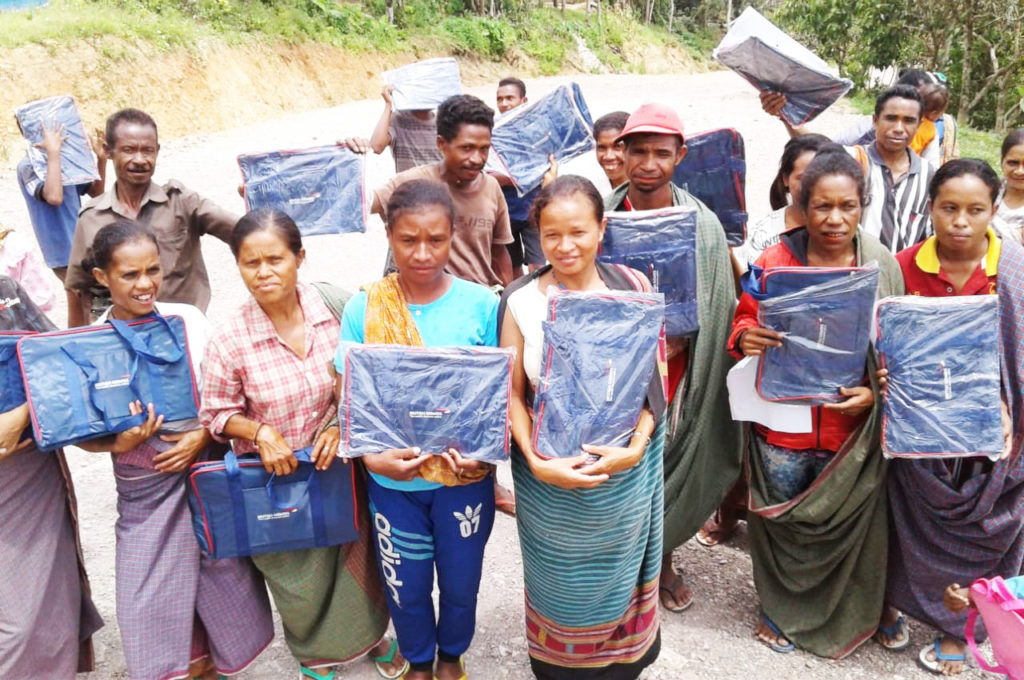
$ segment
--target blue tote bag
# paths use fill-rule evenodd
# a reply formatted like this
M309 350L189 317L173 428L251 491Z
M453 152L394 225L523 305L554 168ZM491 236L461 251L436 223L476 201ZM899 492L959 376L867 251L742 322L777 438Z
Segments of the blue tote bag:
M872 313L877 290L879 273L877 267L844 268L781 267L764 270L762 281L762 298L759 310L760 325L783 334L782 347L768 347L759 363L756 385L759 395L766 400L816 404L842 401L839 387L852 387L862 384L870 341Z
M695 134L686 138L687 154L673 172L673 183L700 200L717 216L725 232L728 245L734 247L742 245L746 238L746 227L748 216L745 206L745 148L742 136L735 129L719 129Z
M368 215L364 186L365 156L336 145L301 150L239 155L238 161L243 177L247 211L270 206L291 216L303 236L365 232Z
M592 151L596 145L592 135L593 121L578 84L572 83L568 86L563 85L536 101L516 108L496 121L491 138L492 152L487 169L497 171L511 179L519 195L523 196L539 186L549 166L548 156L553 154L558 164Z
M544 338L541 371L534 402L533 450L543 458L566 458L581 455L583 444L625 446L639 419L655 369L664 322L665 304L663 294L618 291L586 292L563 291L552 288L549 292L547 319L543 323Z
M294 452L299 462L296 472L283 476L268 473L257 455L238 457L229 450L223 461L200 462L192 466L189 476L189 503L192 511L194 532L204 554L217 559L243 557L258 554L338 545L359 539L355 467L336 460L326 471L317 470L309 458L311 447Z
M26 399L20 366L18 362L16 349L17 343L21 338L33 334L29 332L9 331L0 333L0 413L7 412L25 403Z
M61 148L61 181L64 186L89 183L99 177L89 140L72 96L64 95L34 101L15 108L15 114L29 146L28 155L37 176L44 180L46 176L47 161L45 151L35 146L43 141L42 125L49 127L55 122L59 128L63 124L66 138Z
M342 349L344 370L339 422L343 431L339 455L353 457L416 446L426 453L439 454L453 448L466 458L497 462L509 458L509 405L514 351L506 348L431 348L396 345L344 343Z
M40 449L48 450L124 431L145 421L145 414L131 415L128 406L133 400L153 404L158 415L163 415L167 423L195 418L198 412L199 397L188 349L184 322L181 317L153 315L131 322L113 320L103 325L26 336L18 341L17 351L29 405L34 436Z
M884 367L889 371L887 388L883 393L882 447L886 456L907 458L979 456L999 457L1004 451L1001 410L1001 383L998 297L994 295L941 298L913 296L890 297L877 302L875 344Z
M626 265L645 274L656 291L664 294L666 334L671 337L694 334L699 328L697 301L696 244L696 209L683 207L674 207L661 210L613 212L607 214L607 226L599 257L600 261Z

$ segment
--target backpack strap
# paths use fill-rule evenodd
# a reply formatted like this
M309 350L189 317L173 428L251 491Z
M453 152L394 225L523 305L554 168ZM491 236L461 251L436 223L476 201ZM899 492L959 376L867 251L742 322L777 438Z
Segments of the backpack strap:
M869 177L869 160L867 152L863 145L858 144L853 147L855 160L860 164L865 177Z
M965 638L969 647L980 667L989 672L1006 674L1008 671L1000 664L996 663L995 665L989 664L978 648L975 635L975 628L978 615L978 610L973 607L969 611L964 631Z

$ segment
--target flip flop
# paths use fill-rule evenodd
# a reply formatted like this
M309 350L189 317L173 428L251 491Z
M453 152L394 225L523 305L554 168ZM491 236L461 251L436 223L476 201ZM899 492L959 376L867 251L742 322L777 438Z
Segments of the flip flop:
M299 667L300 671L300 680L305 680L305 678L310 678L316 680L336 680L336 671L331 669L327 675L322 675L304 666L300 665Z
M388 653L378 656L370 655L371 659L374 663L377 671L380 676L389 680L393 680L404 676L409 667L409 663L407 659L402 667L390 674L385 669L384 664L391 664L398 650L398 644L397 639L392 639Z
M666 604L665 598L660 597L660 593L664 592L669 594L671 601L676 602L676 593L680 585L686 587L685 582L680 574L675 573L670 586L659 585L659 598L663 607L669 611L676 613L682 612L692 606L694 599L691 589L689 599L682 604L676 604L672 606Z
M468 680L468 676L465 670L465 665L464 658L460 656L459 661L460 668L464 672L457 680ZM440 680L438 676L434 675L434 680Z
M707 520L695 536L696 541L701 545L705 547L714 547L727 541L735 535L738 525L738 519L733 521L731 527L726 528L721 521L720 514L717 510L714 515Z
M967 659L965 653L955 654L944 654L940 652L941 641L941 637L935 637L933 643L922 648L918 658L920 664L927 670L935 674L943 675L943 673L939 666L940 661L956 661L963 662L966 667ZM928 653L934 650L935 659L928 659Z
M795 651L795 646L766 614L762 613L761 620L772 632L776 637L775 642L769 642L757 636L758 640L777 653L789 653ZM779 639L786 639L787 643L784 645L779 643Z
M888 650L893 651L897 651L905 649L910 644L910 638L904 615L901 613L892 625L886 626L881 624L877 627L876 632L872 637L879 645ZM893 642L887 643L883 642L879 637L879 633L889 638Z

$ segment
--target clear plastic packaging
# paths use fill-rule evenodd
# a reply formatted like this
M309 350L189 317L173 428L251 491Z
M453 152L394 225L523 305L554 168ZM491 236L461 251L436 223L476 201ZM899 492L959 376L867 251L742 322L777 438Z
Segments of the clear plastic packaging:
M878 286L879 272L877 265L869 267L829 269L825 268L787 267L767 269L764 273L765 288L780 293L759 302L759 326L780 332L783 337L781 348L767 347L760 363L757 382L758 393L766 400L819 404L845 400L839 392L840 387L850 388L863 384L872 322L872 312Z
M304 236L361 232L365 232L368 215L368 208L364 188L365 156L335 145L307 149L240 155L238 161L243 177L247 210L265 207L275 208L291 216Z
M85 128L74 101L70 95L61 95L31 102L15 108L15 116L28 143L28 155L36 175L42 179L46 177L47 160L45 151L35 146L43 141L42 125L49 127L56 123L58 127L63 126L66 138L61 147L61 185L68 186L89 183L99 178L96 164Z
M883 366L889 371L888 384L883 397L882 451L889 457L957 457L986 455L996 459L1004 450L1001 414L1001 382L998 296L993 295L935 298L913 296L891 297L877 302L875 344Z
M507 459L509 454L509 405L514 349L475 347L430 348L399 345L371 345L342 342L342 352L344 369L339 421L343 432L339 455L353 457L416 446L426 453L439 454L453 447L464 457L493 462Z
M677 165L673 173L673 183L684 189L707 205L717 216L725 231L728 245L734 247L742 245L745 241L748 216L745 206L745 146L742 136L735 129L719 129L686 136L687 153L682 162Z
M548 155L553 155L559 164L594 150L595 144L592 135L593 122L578 84L562 85L538 100L516 108L497 119L492 134L492 153L488 168L511 178L519 195L523 196L539 186L549 167Z
M654 290L664 294L666 333L670 338L694 334L699 328L697 301L696 247L696 209L684 207L674 207L662 210L611 212L607 214L607 226L599 257L601 261L627 265L645 274L650 281Z
M394 111L434 110L444 101L452 96L463 94L458 63L453 57L441 57L414 62L392 70L385 71L382 75L385 83L393 86L392 99Z
M535 397L532 445L535 453L544 458L566 458L582 455L582 444L625 446L637 424L655 368L664 320L664 298L663 294L623 291L579 292L562 290L551 287L548 292L548 315L543 324L542 370Z
M816 55L777 27L752 7L748 7L736 20L713 54L714 58L740 75L761 92L779 92L785 94L787 101L781 114L791 125L798 126L811 121L848 92L853 86L852 80L833 76L828 65Z

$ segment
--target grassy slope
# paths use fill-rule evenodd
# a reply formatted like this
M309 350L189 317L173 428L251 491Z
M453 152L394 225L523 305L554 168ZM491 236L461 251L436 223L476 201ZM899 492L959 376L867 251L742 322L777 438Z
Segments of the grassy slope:
M461 13L461 3L454 0L406 0L404 14L399 14L400 29L389 25L384 18L384 0L366 0L365 4L336 3L330 0L86 0L53 0L43 8L0 13L0 49L30 44L44 44L54 55L61 44L78 39L98 39L109 36L151 44L158 49L191 48L209 39L235 44L253 41L321 42L356 52L398 52L422 48L476 56L488 60L500 60L514 49L535 60L542 74L553 74L564 68L566 60L577 52L575 36L580 35L605 65L620 71L631 68L620 55L627 40L649 46L696 50L695 38L687 34L671 34L660 28L644 26L625 14L605 11L602 23L587 22L582 11L532 8L494 19ZM105 55L117 59L116 46L104 47L101 40L99 49L112 51Z

